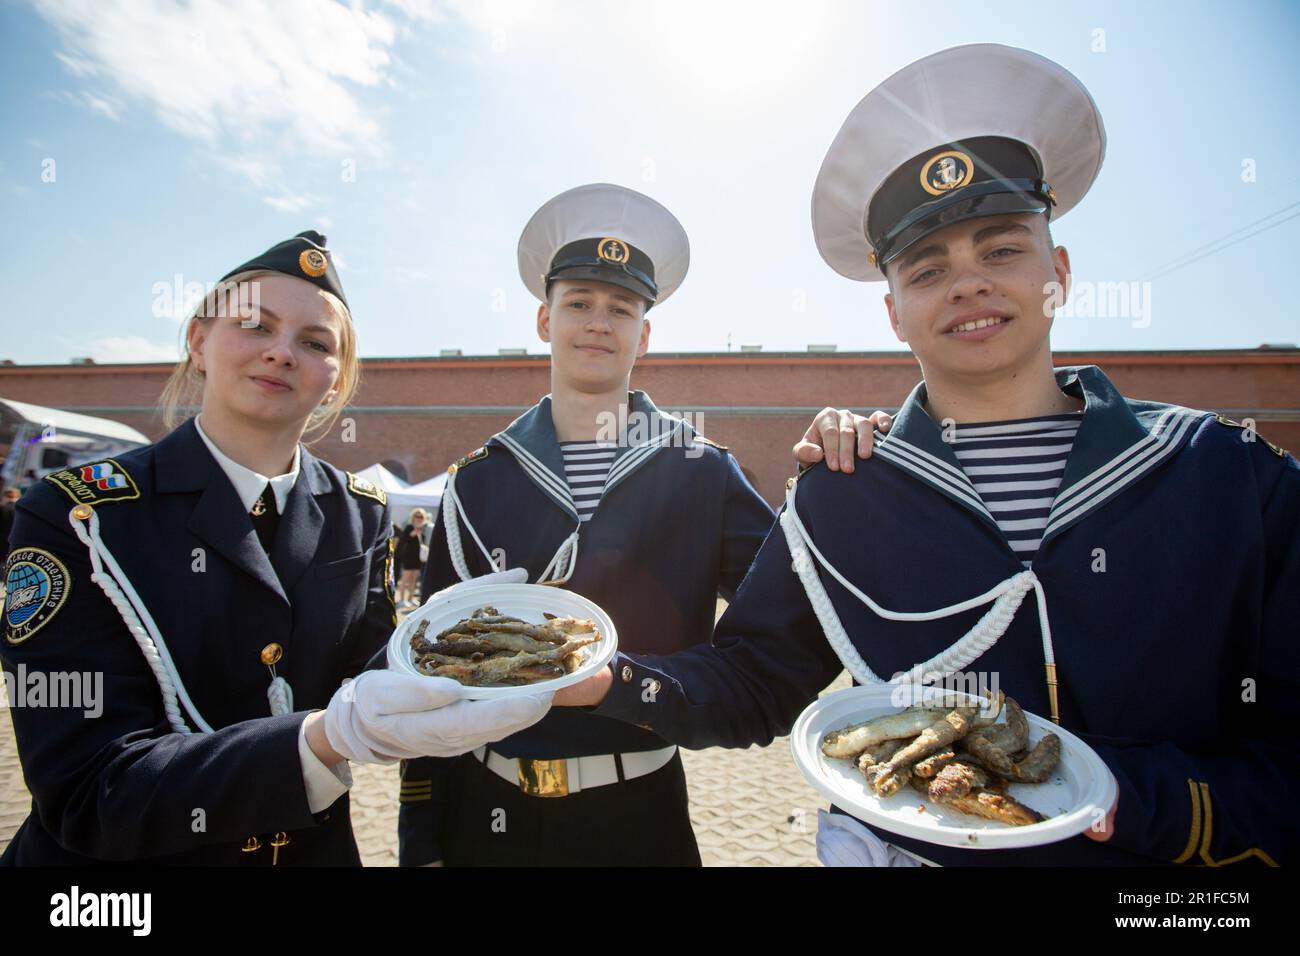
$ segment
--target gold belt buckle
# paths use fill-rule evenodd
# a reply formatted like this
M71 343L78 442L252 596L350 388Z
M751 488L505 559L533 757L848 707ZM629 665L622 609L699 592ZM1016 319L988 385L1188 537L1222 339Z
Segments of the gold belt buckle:
M561 797L569 794L567 767L567 760L533 760L518 758L520 790L531 796L542 797Z

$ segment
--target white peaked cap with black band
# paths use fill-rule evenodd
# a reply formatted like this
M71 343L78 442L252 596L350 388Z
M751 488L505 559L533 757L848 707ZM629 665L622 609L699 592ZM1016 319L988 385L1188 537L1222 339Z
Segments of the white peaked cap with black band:
M1099 111L1089 92L1073 74L1054 62L1032 52L995 44L974 44L945 50L914 62L883 81L854 107L827 152L812 194L812 226L818 250L829 265L843 276L862 281L884 280L883 267L930 232L970 218L1013 213L1039 213L1058 219L1080 201L1099 174L1105 151L1105 132Z
M560 279L599 281L617 285L645 298L650 306L665 301L682 283L689 267L689 241L683 226L664 206L639 192L612 184L591 184L573 188L552 198L535 213L524 228L518 244L518 265L524 285L539 299L545 302L550 284Z

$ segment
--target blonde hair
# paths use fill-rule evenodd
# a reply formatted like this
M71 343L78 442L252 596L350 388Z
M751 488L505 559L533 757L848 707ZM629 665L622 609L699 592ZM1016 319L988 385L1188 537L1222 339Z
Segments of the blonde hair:
M410 518L412 522L417 515L426 520L428 520L428 513L421 507L416 507L411 513Z
M173 429L188 417L187 407L201 403L204 378L189 354L189 335L194 322L208 322L222 314L222 303L238 300L240 284L260 277L284 275L276 271L261 269L237 273L217 284L189 315L181 329L181 348L184 356L172 372L159 399L159 406L166 429ZM353 399L360 384L361 372L354 327L349 309L336 295L320 289L323 298L339 321L339 350L340 370L333 401L314 410L305 425L303 435L308 444L318 440L330 431L343 409Z

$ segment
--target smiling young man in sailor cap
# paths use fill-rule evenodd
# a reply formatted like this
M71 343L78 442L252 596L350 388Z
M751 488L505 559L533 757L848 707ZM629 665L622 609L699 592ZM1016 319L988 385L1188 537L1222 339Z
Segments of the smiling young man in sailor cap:
M519 269L525 285L540 301L536 331L551 348L551 394L454 466L434 531L422 594L501 569L520 569L517 579L558 584L598 603L616 623L620 644L642 652L669 653L710 637L718 593L731 597L772 524L773 512L746 481L732 456L628 386L633 363L649 346L648 310L670 298L686 275L690 253L686 233L671 212L647 196L618 186L593 184L566 191L543 205L526 225L519 243ZM458 760L416 760L404 764L399 828L402 865L699 864L680 755L675 747L644 728L566 708L533 732L510 737Z
M523 284L538 298L537 335L551 347L551 393L486 444L454 465L435 526L422 594L506 568L497 579L555 583L590 598L611 615L620 645L641 653L670 653L710 638L719 594L730 599L771 527L774 513L747 481L728 450L697 434L688 422L660 411L646 394L629 388L632 365L649 348L648 310L665 302L684 281L689 261L689 240L679 221L658 202L631 189L595 183L566 191L541 206L523 230L517 252ZM399 838L401 864L700 864L690 819L684 775L677 749L648 729L564 708L545 724L457 760L417 760L403 765ZM839 468L871 453L870 420L828 408L820 413L796 450L803 461L835 458ZM659 687L648 678L636 691L652 699Z
M1056 290L1069 282L1069 257L1051 242L1047 224L1080 201L1101 168L1105 139L1097 106L1074 75L1038 55L1002 46L974 45L936 53L892 75L857 105L832 144L813 192L813 225L818 248L832 268L851 279L889 282L885 299L893 329L914 350L924 374L870 460L848 476L815 466L790 485L785 510L709 644L668 656L615 659L630 683L603 674L568 692L565 703L600 704L593 713L647 726L680 746L747 746L780 736L842 666L862 685L905 675L976 674L1088 742L1116 778L1119 800L1093 831L1061 842L1014 850L953 849L873 831L842 813L822 814L818 851L825 862L907 863L904 853L942 864L1108 864L1278 862L1298 859L1292 807L1300 798L1300 761L1288 711L1300 692L1300 469L1292 456L1214 413L1122 397L1098 367L1054 368L1048 339ZM662 686L652 703L630 692L645 678Z

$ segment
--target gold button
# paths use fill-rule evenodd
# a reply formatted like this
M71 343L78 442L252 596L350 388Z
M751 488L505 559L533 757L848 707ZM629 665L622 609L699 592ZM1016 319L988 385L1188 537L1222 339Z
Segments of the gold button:
M72 514L75 519L84 521L90 519L93 513L93 509L89 505L79 504L72 509Z
M660 692L661 688L661 682L657 680L653 680L650 686L651 693L656 695Z
M277 643L272 643L265 646L260 653L260 659L262 663L268 666L273 665L279 661L283 655L283 650L281 645Z
M625 665L622 669L621 676L624 683L630 683L633 677L633 670L631 666Z

